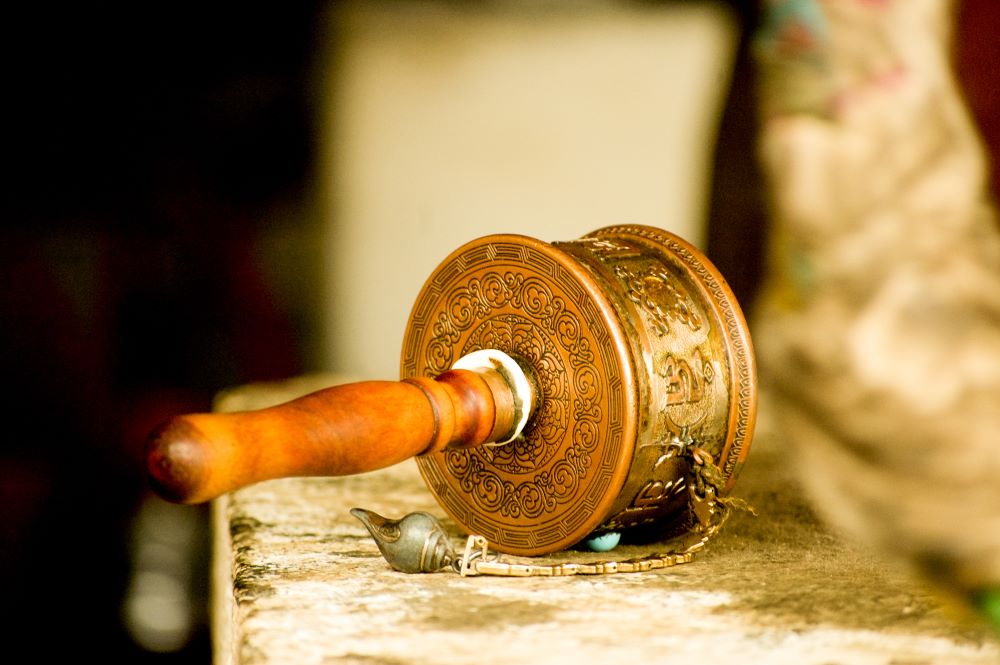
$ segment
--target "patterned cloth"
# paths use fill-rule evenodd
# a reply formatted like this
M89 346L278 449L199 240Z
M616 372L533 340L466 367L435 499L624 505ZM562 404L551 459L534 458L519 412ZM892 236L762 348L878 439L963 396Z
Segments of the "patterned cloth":
M768 279L753 325L766 400L764 406L797 449L802 479L829 520L914 564L939 585L976 604L1000 588L1000 236L989 196L985 155L954 78L949 59L953 3L945 0L768 0L756 49L761 72L763 127L760 152L770 187L772 230Z

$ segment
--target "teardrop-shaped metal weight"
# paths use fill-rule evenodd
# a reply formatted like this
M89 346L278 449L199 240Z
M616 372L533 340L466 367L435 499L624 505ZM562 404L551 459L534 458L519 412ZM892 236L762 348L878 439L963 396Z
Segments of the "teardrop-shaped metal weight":
M384 558L394 570L407 573L419 573L434 572L450 565L456 557L448 536L436 518L426 512L417 512L411 513L398 520L390 519L368 510L354 507L350 512L361 521L371 534Z

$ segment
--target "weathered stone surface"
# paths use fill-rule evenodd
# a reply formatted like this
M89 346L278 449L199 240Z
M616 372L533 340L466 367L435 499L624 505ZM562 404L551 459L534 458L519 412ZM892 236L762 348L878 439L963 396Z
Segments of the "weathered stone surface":
M392 664L640 662L895 663L985 664L1000 661L997 643L985 630L950 612L933 594L868 552L826 531L815 519L787 468L778 438L762 431L736 491L759 510L760 517L737 514L694 563L660 571L584 578L462 578L449 572L411 576L389 570L363 526L348 511L361 505L394 518L418 509L443 517L412 463L361 476L278 480L241 490L215 502L216 570L214 601L215 658L218 663L325 663ZM331 382L331 377L317 377L286 384L248 387L222 396L219 410L259 408ZM632 557L652 550L630 545L606 554L566 552L551 559L584 560ZM458 547L463 536L447 521Z

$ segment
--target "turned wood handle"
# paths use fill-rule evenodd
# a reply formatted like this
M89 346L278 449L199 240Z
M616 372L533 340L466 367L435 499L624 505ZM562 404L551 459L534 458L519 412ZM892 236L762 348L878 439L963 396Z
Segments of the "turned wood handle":
M505 376L493 370L452 369L433 379L410 379L398 382L374 381L342 385L321 390L278 406L252 412L181 415L155 429L146 441L146 467L151 486L165 499L185 503L198 503L263 480L293 476L348 475L386 467L409 458L449 447L466 447L508 438L516 426L515 396Z

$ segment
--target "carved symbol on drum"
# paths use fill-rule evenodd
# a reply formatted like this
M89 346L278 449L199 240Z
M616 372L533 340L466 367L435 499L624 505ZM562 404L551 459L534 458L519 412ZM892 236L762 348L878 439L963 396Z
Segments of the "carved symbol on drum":
M677 494L684 489L682 480L677 479L664 482L659 480L650 480L639 492L633 501L631 507L639 509L651 506L661 506L672 496Z
M696 348L692 356L690 363L671 354L667 355L663 368L656 373L666 381L666 394L663 406L696 402L704 398L706 384L711 384L715 373L710 363L704 361L701 351Z
M609 238L583 238L574 242L586 245L594 255L602 259L615 259L619 260L627 258L640 258L643 251L629 244L622 243Z
M654 523L666 514L675 510L686 488L685 475L686 462L679 454L690 441L686 428L681 428L671 439L643 446L637 456L637 462L646 469L646 480L638 489L627 507L604 524L605 528L613 529Z
M640 306L652 320L652 326L659 337L670 333L670 320L687 326L693 331L699 330L702 324L701 318L689 296L666 271L661 268L651 267L638 274L625 265L617 265L614 272L626 285L628 298L634 303Z

